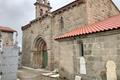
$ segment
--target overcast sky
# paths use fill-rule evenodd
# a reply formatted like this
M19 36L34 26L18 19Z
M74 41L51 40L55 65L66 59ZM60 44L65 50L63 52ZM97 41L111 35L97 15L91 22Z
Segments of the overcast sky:
M18 31L19 33L19 43L21 46L21 36L22 38L21 26L25 25L26 24L30 21L34 19L35 15L35 11L34 9L35 9L33 4L34 4L36 0L0 0L0 25L3 26L7 26L12 28ZM60 7L62 7L62 6L71 2L75 0L50 0L51 5L53 8L53 10L55 10ZM120 0L114 0L117 5L119 8L120 10Z

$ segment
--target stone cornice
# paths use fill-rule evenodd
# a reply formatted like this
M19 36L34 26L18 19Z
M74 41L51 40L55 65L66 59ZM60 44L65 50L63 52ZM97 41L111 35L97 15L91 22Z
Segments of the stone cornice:
M31 24L29 23L26 25L21 27L22 31L23 31L31 26Z
M50 15L48 14L50 13L46 14L41 17L39 17L31 21L29 21L31 22L26 25L21 27L23 28L20 29L24 30L32 26L30 25L38 21L41 21Z
M53 16L54 16L68 10L81 4L81 3L85 3L85 0L76 0L73 2L69 3L69 4L62 7L52 12Z

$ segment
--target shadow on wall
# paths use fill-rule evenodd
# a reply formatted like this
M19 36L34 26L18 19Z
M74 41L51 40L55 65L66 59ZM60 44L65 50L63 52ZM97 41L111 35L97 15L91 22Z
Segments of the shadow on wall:
M120 76L117 75L117 80L120 80Z
M102 80L107 80L106 75L106 71L102 71L100 75Z
M60 76L60 80L74 80L74 76L75 75L71 74L62 67L59 69Z

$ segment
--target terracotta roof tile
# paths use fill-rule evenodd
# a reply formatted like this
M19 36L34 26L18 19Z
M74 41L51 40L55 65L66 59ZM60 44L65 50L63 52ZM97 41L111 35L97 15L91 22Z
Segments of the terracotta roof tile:
M17 31L11 28L7 27L0 26L0 31L7 32L17 32Z
M72 37L80 35L88 34L98 32L109 30L117 29L120 28L120 15L116 15L118 16L114 16L104 20L90 25L82 26L78 28L64 34L55 38L56 40L66 38Z

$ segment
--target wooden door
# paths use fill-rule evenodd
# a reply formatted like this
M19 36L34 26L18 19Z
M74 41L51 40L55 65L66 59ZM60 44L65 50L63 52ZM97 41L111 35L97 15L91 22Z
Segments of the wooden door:
M43 51L43 68L46 68L48 64L48 55L47 51Z

